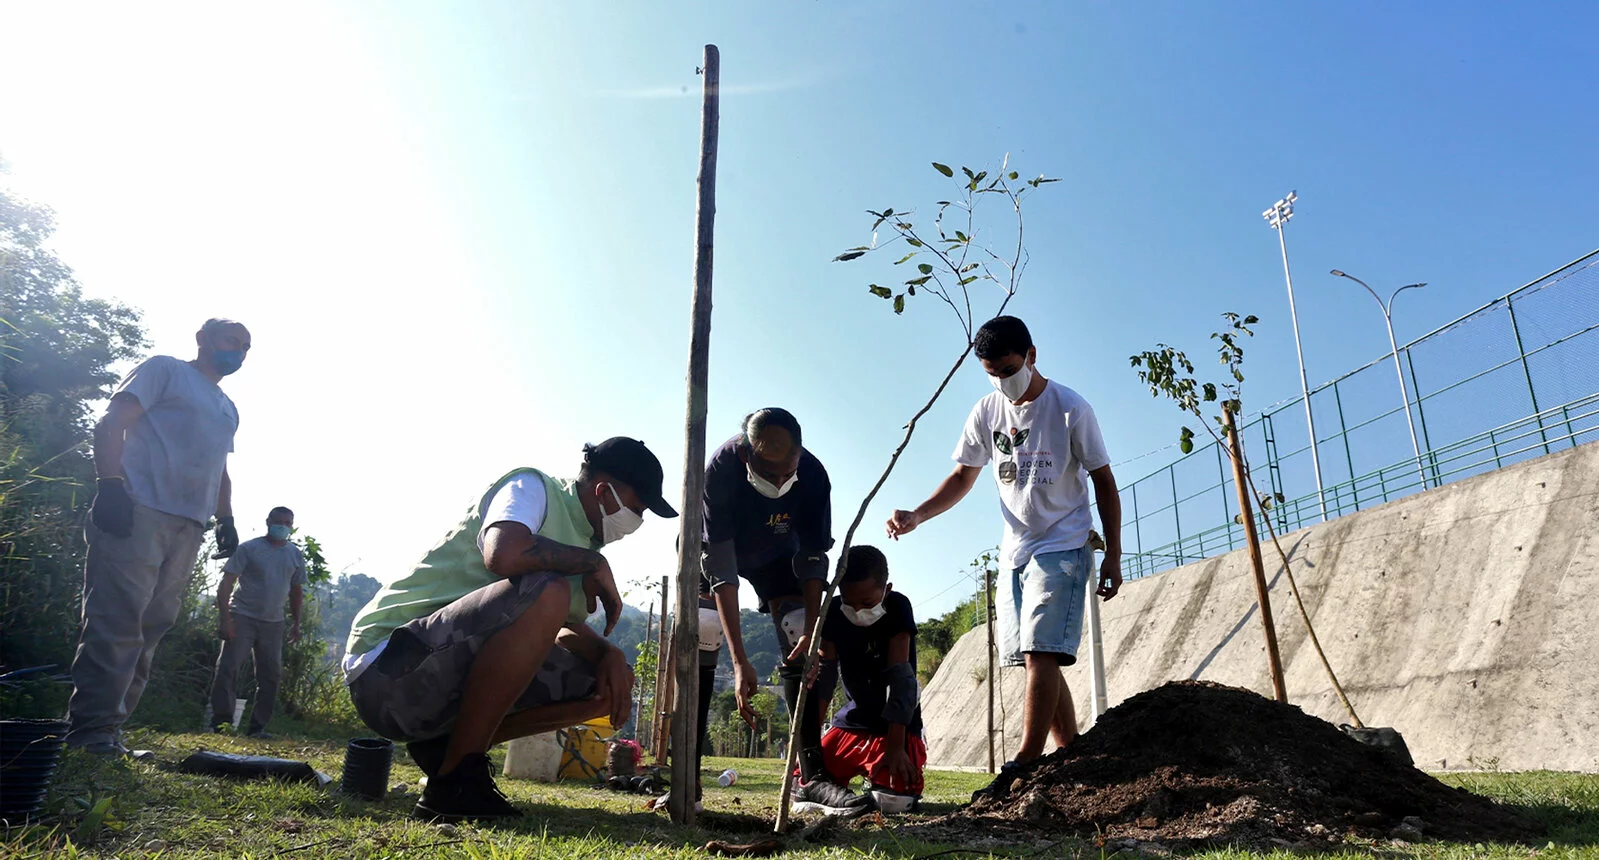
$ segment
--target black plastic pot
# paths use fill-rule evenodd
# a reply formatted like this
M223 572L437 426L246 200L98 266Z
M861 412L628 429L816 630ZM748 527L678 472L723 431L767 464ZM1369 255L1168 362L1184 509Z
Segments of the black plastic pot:
M381 738L358 738L350 741L347 747L341 786L343 793L374 800L382 799L387 795L388 783L394 747L391 741Z
M66 720L19 719L0 721L0 818L11 824L24 822L42 807L51 780L58 766L69 724Z

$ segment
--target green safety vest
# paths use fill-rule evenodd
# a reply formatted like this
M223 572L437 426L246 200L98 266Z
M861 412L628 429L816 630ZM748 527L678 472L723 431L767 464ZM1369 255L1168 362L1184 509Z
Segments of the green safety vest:
M483 526L483 512L495 495L511 478L530 472L545 482L546 514L537 535L570 546L598 549L600 545L576 494L576 481L556 480L533 468L516 469L495 481L451 531L420 561L410 574L382 589L356 616L348 642L347 654L362 655L387 639L393 630L417 618L426 616L480 588L502 579L487 569L476 540ZM567 624L584 623L588 614L581 576L570 576L572 600Z

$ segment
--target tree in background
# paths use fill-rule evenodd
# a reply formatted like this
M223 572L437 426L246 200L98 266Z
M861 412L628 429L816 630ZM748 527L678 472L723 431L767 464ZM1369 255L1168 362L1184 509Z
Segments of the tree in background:
M962 601L944 615L919 622L917 628L917 672L919 681L924 687L931 682L943 660L964 635L984 623L985 590L992 588L998 569L998 547L987 549L968 564L967 576L973 580L977 594Z
M347 640L357 613L381 590L382 585L378 580L363 574L340 574L337 578L316 587L313 591L319 604L319 621L318 634L329 643L331 649L342 659L344 645Z
M339 657L342 653L343 639L331 641L324 633L322 614L324 606L316 597L326 593L332 578L320 542L308 534L297 540L306 561L307 597L302 609L302 636L297 642L286 643L283 653L283 670L280 688L280 703L285 714L292 717L337 721L353 717L353 708L349 707Z
M72 270L45 244L56 228L52 211L0 187L0 660L9 667L70 663L80 619L84 519L93 494L94 478L90 447L92 413L119 379L114 367L140 357L147 345L137 312L119 303L85 298Z

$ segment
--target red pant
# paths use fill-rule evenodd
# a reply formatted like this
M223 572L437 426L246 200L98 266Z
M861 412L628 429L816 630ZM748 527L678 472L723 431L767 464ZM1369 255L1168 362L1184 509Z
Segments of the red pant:
M905 746L913 768L913 780L908 784L887 778L878 772L886 750L887 737L833 727L822 738L824 765L830 776L840 784L847 785L855 776L864 775L877 787L901 794L920 796L923 789L923 770L927 757L925 743L920 736L908 736Z

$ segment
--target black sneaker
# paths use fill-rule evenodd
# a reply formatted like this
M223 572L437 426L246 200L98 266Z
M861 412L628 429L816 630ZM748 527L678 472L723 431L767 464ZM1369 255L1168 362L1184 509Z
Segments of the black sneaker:
M869 807L870 801L868 797L856 794L846 787L826 779L818 779L806 782L796 779L792 794L793 802L792 809L797 812L819 812L826 815L840 815L863 811Z
M522 815L497 788L492 775L492 765L485 754L473 754L464 757L457 767L447 773L432 776L413 812L414 818L434 822L453 822L518 817Z
M1009 793L1011 784L1019 774L1023 765L1013 760L1004 763L991 783L987 786L974 792L971 797L971 803L986 799L997 799L1005 797Z
M413 760L430 780L437 775L444 759L451 735L445 735L440 737L424 741L411 742L406 744L407 751Z

